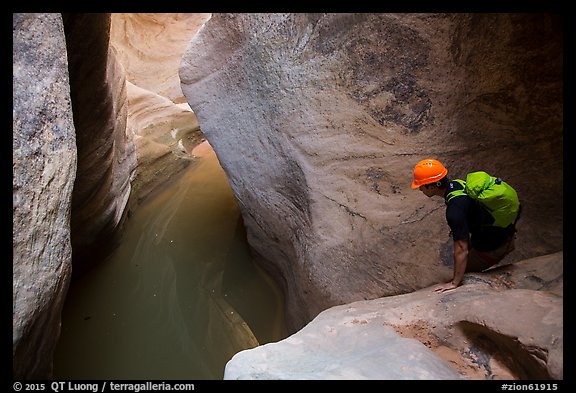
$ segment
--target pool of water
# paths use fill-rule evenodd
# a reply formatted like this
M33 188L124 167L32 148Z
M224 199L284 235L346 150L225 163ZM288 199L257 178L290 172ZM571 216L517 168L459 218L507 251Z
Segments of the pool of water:
M63 310L61 335L54 358L54 378L63 380L76 379L222 379L226 362L238 351L286 338L281 294L276 285L255 264L250 254L239 209L224 173L213 151L206 142L193 152L199 157L180 175L161 191L150 197L138 207L125 224L120 244L113 254L71 284Z

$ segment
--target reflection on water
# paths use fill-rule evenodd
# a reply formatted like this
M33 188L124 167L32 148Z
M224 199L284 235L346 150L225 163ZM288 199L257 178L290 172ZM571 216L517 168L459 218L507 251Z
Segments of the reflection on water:
M113 255L71 285L62 316L62 331L54 362L54 379L222 379L226 362L238 351L285 338L281 296L275 285L254 264L249 252L239 210L229 185L214 153L206 143L196 152L202 156L169 186L139 207L126 223L121 243Z

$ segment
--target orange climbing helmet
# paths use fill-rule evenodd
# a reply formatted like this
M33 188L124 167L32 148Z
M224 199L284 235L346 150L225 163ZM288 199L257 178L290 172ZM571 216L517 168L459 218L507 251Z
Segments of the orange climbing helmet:
M440 162L434 159L424 159L416 164L414 168L414 179L410 188L414 189L418 188L423 185L432 183L440 180L447 175L448 171Z

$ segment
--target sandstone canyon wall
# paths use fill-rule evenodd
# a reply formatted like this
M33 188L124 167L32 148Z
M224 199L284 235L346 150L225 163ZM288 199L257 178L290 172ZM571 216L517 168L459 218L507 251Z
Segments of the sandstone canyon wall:
M188 43L203 23L209 18L210 14L142 14L118 13L111 16L111 46L126 72L128 107L127 131L136 146L137 166L132 183L131 208L143 200L193 161L192 149L204 139L195 115L186 102L182 92L178 73L180 61Z
M53 351L59 334L60 314L70 276L72 242L78 271L86 267L77 256L101 249L117 231L131 196L142 197L185 165L179 159L191 160L190 151L200 138L200 126L215 149L237 197L255 254L284 288L292 331L333 305L409 292L451 277L451 244L441 201L429 200L409 187L414 163L431 155L445 162L454 178L480 168L499 175L516 187L525 207L515 252L509 258L510 262L562 250L562 142L562 24L556 16L525 14L456 15L434 14L252 14L214 15L188 45L194 31L207 20L207 14L177 17L174 23L155 15L129 16L124 26L158 24L128 43L137 34L118 34L109 14L13 14L13 378L49 378ZM163 52L151 37L169 37L171 47L186 52L181 66L182 90L174 76L180 55ZM150 66L143 60L157 56ZM182 91L194 112L183 101Z
M70 87L77 138L78 168L74 186L71 225L74 254L74 274L81 274L91 265L98 262L114 245L114 237L122 220L131 190L131 181L134 175L136 164L135 146L126 128L128 110L124 69L117 60L110 46L110 14L63 14L69 63Z
M135 166L135 150L130 136L125 133L127 116L125 78L122 68L109 49L110 14L14 14L14 61L13 192L14 196L13 257L13 353L15 378L45 378L51 375L53 352L59 335L61 311L71 273L80 273L108 250L122 218L130 192L130 182Z
M444 216L444 204L410 189L414 164L425 157L439 158L449 169L451 178L463 178L468 171L483 170L498 175L516 187L524 207L515 251L506 259L511 262L561 250L563 237L562 182L563 151L562 118L562 20L552 14L214 14L190 43L181 65L182 89L199 120L200 126L215 150L239 202L251 246L265 268L274 275L284 289L290 330L295 331L324 309L334 305L409 292L451 278L451 241Z
M563 251L520 261L483 272L465 274L463 285L451 291L436 294L430 287L399 296L393 296L335 306L322 312L301 330L286 339L239 352L226 365L224 379L327 379L427 380L440 379L504 380L563 380Z
M166 98L177 104L187 104L181 88L178 71L183 53L192 37L211 15L206 13L195 13L191 14L181 13L118 13L112 14L111 37L111 43L115 47L117 55L126 72L126 79L136 86Z
M179 60L190 37L209 14L190 14L178 18L164 14L127 18L133 21L156 21L158 29L149 29L145 22L139 34L127 34L116 41L111 39L112 21L111 14L13 14L14 97L13 126L13 377L23 379L51 377L53 351L59 336L61 311L71 273L81 274L113 249L115 240L133 196L135 200L169 179L185 166L179 159L190 160L190 151L201 139L197 120L187 104L177 104L170 100L183 101L178 75ZM130 35L133 45L148 48L152 56L147 57L138 52L129 62L126 55L135 55L123 44ZM126 80L129 75L140 82L146 73L149 78L142 84L160 91L150 91L136 86ZM128 75L118 57L131 66ZM138 149L147 143L161 147ZM117 28L113 30L115 39L120 36ZM147 33L154 31L155 42ZM138 174L145 179L138 183Z
M70 215L72 190L76 172L76 139L69 88L68 67L62 19L59 14L13 14L13 274L13 379L35 379L48 377L52 370L52 358L60 330L60 314L66 294L71 273Z

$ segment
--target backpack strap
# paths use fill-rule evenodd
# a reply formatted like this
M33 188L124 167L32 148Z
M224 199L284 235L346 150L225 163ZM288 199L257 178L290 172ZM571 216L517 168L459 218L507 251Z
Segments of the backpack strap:
M465 191L465 186L466 184L464 180L456 179L455 179L447 186L452 190L446 195L445 200L446 204L447 203L451 201L454 197L461 196L466 196L467 194ZM456 186L456 188L454 183L456 183L460 185L460 187Z

